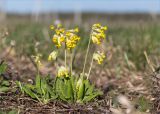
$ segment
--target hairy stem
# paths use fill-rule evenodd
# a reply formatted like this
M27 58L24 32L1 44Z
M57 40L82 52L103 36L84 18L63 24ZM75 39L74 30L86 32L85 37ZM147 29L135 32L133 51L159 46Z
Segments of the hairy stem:
M92 69L93 63L93 56L92 58L90 67L87 77L87 79L89 79L90 73Z
M67 53L66 44L65 47L65 69L67 66Z
M37 73L39 77L40 74L39 67L40 66L36 65L37 69Z
M55 63L56 71L56 76L58 73L58 66L57 61L58 61L56 57Z
M89 41L86 54L84 63L82 75L84 75L84 71L86 67L86 64L88 56L90 46L91 40L91 36L92 32L91 32Z
M71 66L70 67L70 73L72 77L72 72L73 62L73 58L72 49L71 51L71 55L70 62Z

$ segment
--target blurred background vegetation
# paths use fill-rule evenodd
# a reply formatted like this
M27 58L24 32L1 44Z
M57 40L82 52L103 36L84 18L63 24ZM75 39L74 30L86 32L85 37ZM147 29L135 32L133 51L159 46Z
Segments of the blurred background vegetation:
M112 39L114 49L115 48L120 48L122 52L121 56L125 55L131 61L132 61L136 68L140 70L145 69L146 65L146 60L144 54L144 50L150 55L154 57L159 57L160 53L159 49L160 47L160 33L159 31L160 27L158 19L154 20L151 16L146 14L140 15L134 14L122 15L94 14L82 14L82 24L73 23L74 15L70 14L67 18L64 13L60 15L58 20L51 17L47 19L40 21L36 22L32 20L30 15L23 16L10 14L7 15L7 20L5 20L6 24L6 31L9 33L5 39L5 45L10 45L13 41L15 44L16 52L21 55L25 54L30 55L35 54L37 49L41 53L43 53L45 58L54 48L51 38L51 34L49 30L49 26L57 21L59 21L67 28L79 27L80 31L79 35L81 36L81 40L79 44L79 48L86 48L92 24L98 22L108 26L107 37L106 42L108 39ZM114 56L119 56L117 52ZM87 16L91 17L91 21ZM44 17L42 14L40 17ZM107 49L107 44L106 47Z

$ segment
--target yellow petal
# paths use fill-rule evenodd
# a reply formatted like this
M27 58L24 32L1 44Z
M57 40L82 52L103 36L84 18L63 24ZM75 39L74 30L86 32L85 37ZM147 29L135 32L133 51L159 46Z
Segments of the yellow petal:
M48 57L48 61L52 61L56 60L58 53L57 51L53 51L53 53L52 51Z
M52 25L50 25L50 29L53 30L54 30L54 26Z

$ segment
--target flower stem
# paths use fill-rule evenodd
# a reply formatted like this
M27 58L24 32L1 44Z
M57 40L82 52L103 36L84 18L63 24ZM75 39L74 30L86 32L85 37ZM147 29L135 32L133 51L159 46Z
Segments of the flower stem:
M90 67L87 77L88 80L90 75L90 74L93 64L93 56L92 58Z
M55 63L56 71L56 76L58 73L58 66L57 61L58 61L56 57Z
M38 77L40 75L39 66L37 64L37 71Z
M89 41L86 54L84 63L82 75L84 75L84 71L85 69L88 56L90 46L91 40L91 36L92 32L91 32Z
M73 62L73 58L72 49L71 51L71 61L70 59L71 64L70 62L71 66L69 67L71 67L70 69L70 73L72 77L72 72Z
M65 69L67 66L67 53L66 44L65 47Z

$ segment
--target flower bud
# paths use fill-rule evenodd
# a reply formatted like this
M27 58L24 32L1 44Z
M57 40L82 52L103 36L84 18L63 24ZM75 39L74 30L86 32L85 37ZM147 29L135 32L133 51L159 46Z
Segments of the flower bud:
M58 70L58 75L56 76L60 77L64 77L62 76L68 77L69 76L69 72L67 68L63 66L61 66Z
M48 57L48 61L52 61L56 60L58 53L57 51L53 51L53 53L52 51Z

